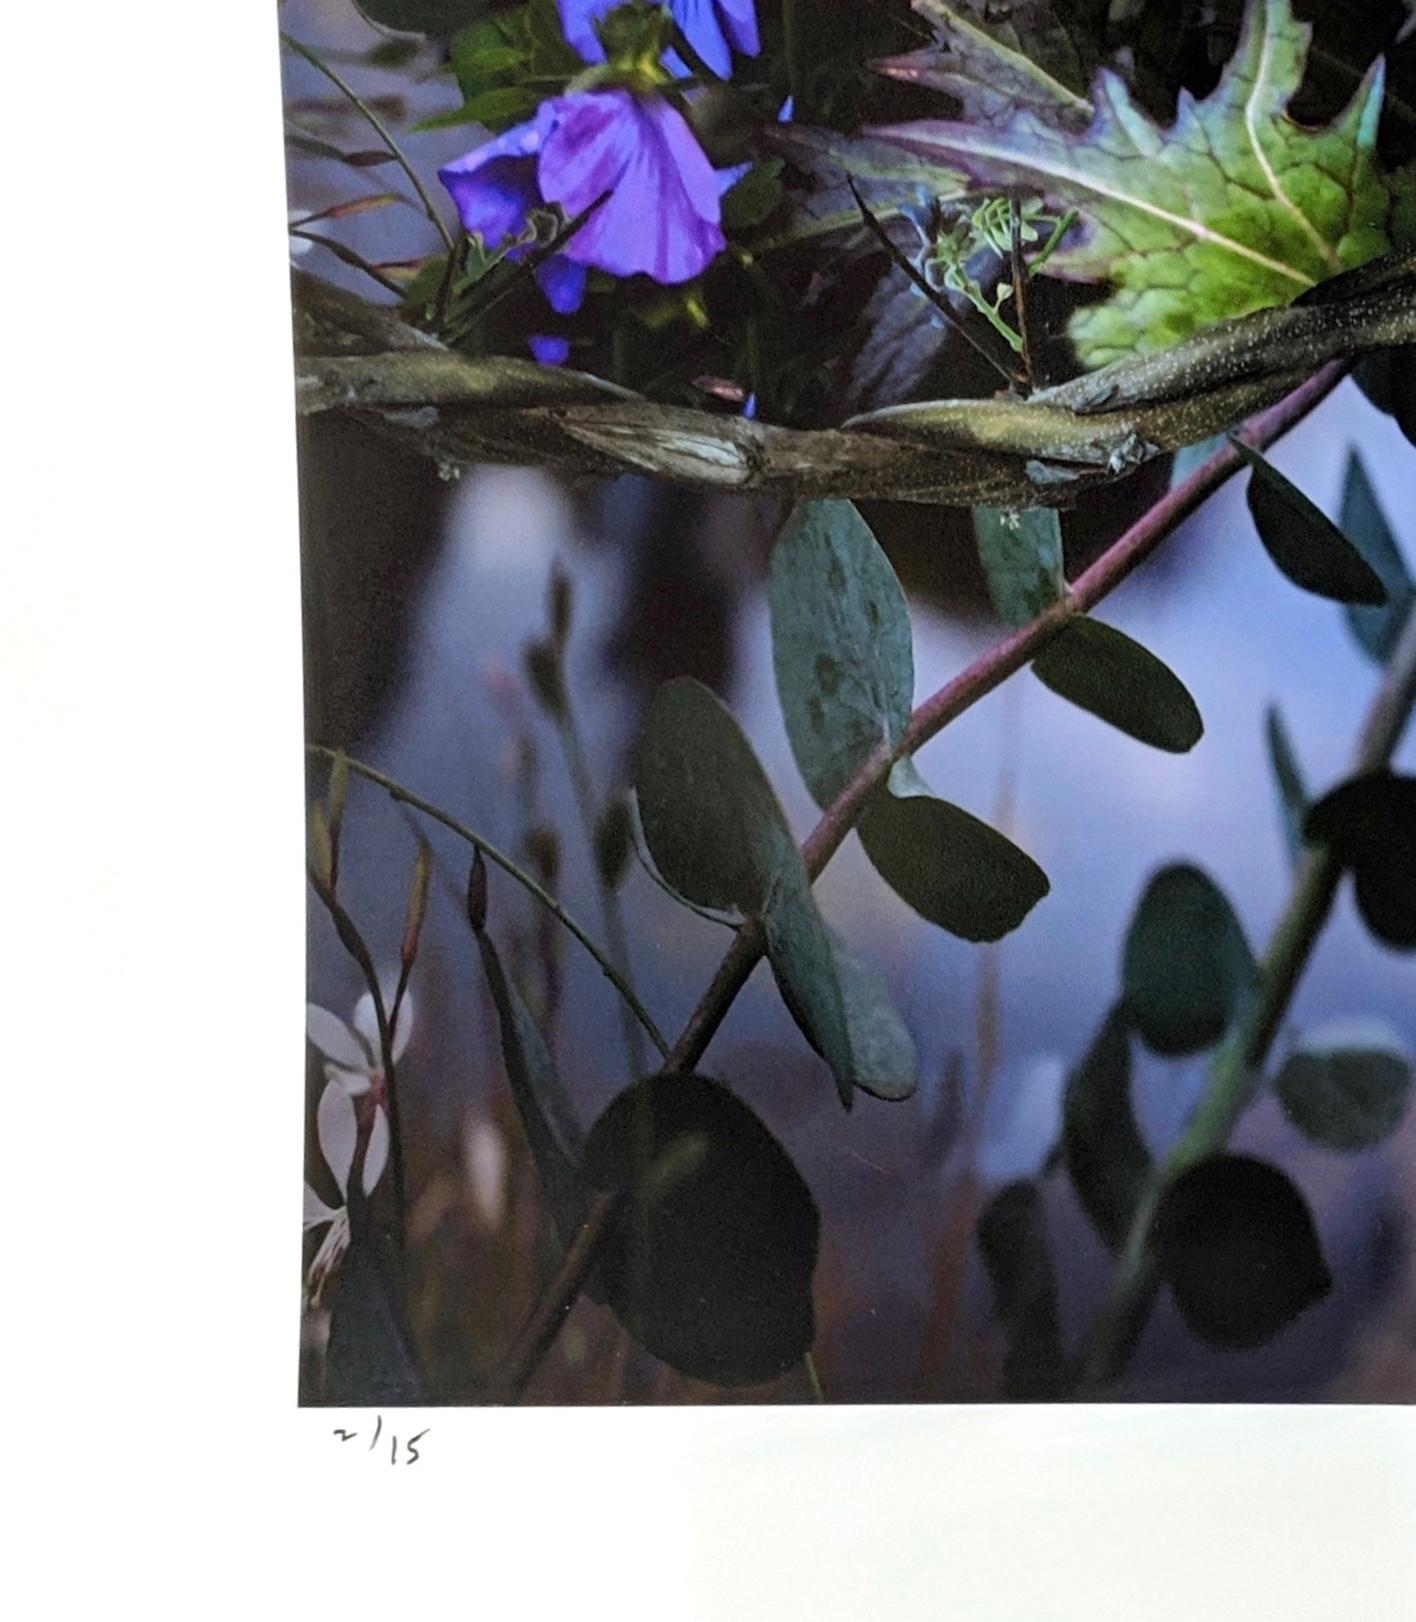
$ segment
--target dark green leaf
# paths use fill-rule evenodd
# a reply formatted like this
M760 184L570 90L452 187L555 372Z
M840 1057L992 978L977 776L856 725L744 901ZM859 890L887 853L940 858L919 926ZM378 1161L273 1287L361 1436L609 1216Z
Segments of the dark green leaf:
M972 941L993 941L1012 931L1050 888L1046 875L1033 860L997 830L958 807L934 797L909 760L902 760L893 768L888 783L871 798L857 829L868 856L887 883L922 916L953 934Z
M585 1202L580 1167L584 1139L580 1125L547 1046L525 1004L506 975L492 937L479 928L476 935L486 981L495 1006L508 1081L556 1229L563 1244L569 1244L580 1226Z
M1163 1195L1153 1232L1160 1269L1190 1330L1207 1344L1226 1349L1246 1349L1262 1344L1331 1290L1331 1280L1306 1203L1294 1184L1276 1168L1246 1156L1219 1155L1200 1162L1176 1179Z
M487 8L489 0L356 0L357 7L369 20L381 26L402 32L447 37L476 20Z
M1330 846L1339 862L1353 874L1357 905L1369 929L1387 945L1403 950L1416 949L1416 779L1381 770L1353 778L1313 805L1304 822L1303 834L1307 843Z
M1035 675L1054 692L1139 741L1176 754L1191 749L1203 734L1203 722L1191 694L1169 668L1154 655L1117 629L1087 617L1073 620L1032 663Z
M1057 1397L1064 1383L1065 1374L1054 1272L1048 1246L1041 1199L1034 1183L1017 1180L1001 1189L985 1206L978 1221L978 1243L994 1294L996 1313L1005 1334L1004 1383L1008 1396L1022 1400L1045 1401Z
M1063 1145L1068 1172L1082 1207L1105 1243L1114 1251L1120 1249L1130 1229L1139 1199L1152 1170L1151 1157L1132 1112L1130 1042L1124 1017L1118 1008L1109 1015L1085 1056L1069 1078L1064 1099Z
M1059 514L1051 508L1036 508L1020 511L981 506L974 508L973 519L979 554L993 603L1001 619L1010 626L1024 625L1060 598L1064 587L1062 538Z
M806 1039L830 1067L844 1108L852 1105L852 1080L856 1066L845 999L832 936L818 910L804 870L799 863L795 871L787 867L772 887L763 914L769 960L784 1002Z
M1381 580L1353 543L1313 502L1257 452L1236 437L1231 442L1252 470L1246 497L1259 536L1274 563L1291 582L1305 590L1346 604L1385 605L1388 596Z
M635 783L640 819L648 849L663 880L688 901L717 910L753 914L763 911L773 877L784 864L801 863L778 801L752 749L730 713L706 687L691 678L677 678L658 690L637 745Z
M1291 862L1296 864L1302 850L1302 826L1308 803L1307 793L1291 742L1278 707L1270 704L1266 713L1266 737L1270 762L1278 792L1284 838Z
M415 1406L429 1400L391 1281L391 1268L385 1241L364 1217L352 1221L350 1244L341 1264L331 1309L324 1377L323 1401L332 1406Z
M597 819L594 831L594 855L597 872L602 883L612 890L618 888L626 874L633 847L632 818L628 801L624 795L618 794L606 803Z
M827 930L834 961L834 978L842 1003L847 1051L838 1061L837 1077L884 1101L899 1101L912 1095L917 1085L917 1056L915 1045L877 970L852 950L835 931ZM813 1005L794 1009L797 995L777 972L784 998L813 1047L830 1062L830 1055L814 1033L821 1022L813 1015ZM820 973L812 978L821 984L815 996L830 999L829 978ZM774 968L783 953L779 944ZM849 1108L849 1093L843 1093L843 1100ZM827 1001L828 1019L833 1004Z
M721 207L722 227L731 234L751 229L766 222L780 205L784 197L784 187L781 177L785 164L781 158L769 158L758 162L724 194Z
M1355 1151L1374 1146L1398 1127L1408 1104L1412 1079L1410 1064L1394 1031L1357 1022L1340 1022L1311 1033L1283 1065L1276 1082L1277 1095L1290 1119L1312 1140L1338 1150Z
M855 507L847 501L820 501L801 504L774 549L769 585L775 675L787 730L799 769L818 804L828 804L881 742L897 742L909 717L913 692L911 631L903 592L886 557Z
M1381 607L1347 606L1347 621L1360 645L1378 665L1386 665L1416 598L1416 588L1360 459L1354 453L1349 459L1344 484L1341 514L1342 528L1382 583L1388 599Z
M811 1281L817 1254L819 1221L812 1195L786 1152L755 1114L718 1083L693 1075L664 1075L641 1082L620 1094L596 1123L587 1142L585 1168L594 1186L619 1193L600 1250L600 1270L609 1303L628 1331L652 1353L684 1374L730 1386L760 1383L789 1371L809 1349L814 1333Z
M1255 965L1241 927L1226 898L1205 873L1186 863L1161 868L1148 883L1129 929L1123 953L1123 1004L1126 1017L1154 1052L1173 1056L1195 1052L1215 1045L1247 1001L1256 979Z
M1354 378L1375 407L1393 417L1409 441L1416 445L1416 346L1382 351L1363 357L1354 370Z

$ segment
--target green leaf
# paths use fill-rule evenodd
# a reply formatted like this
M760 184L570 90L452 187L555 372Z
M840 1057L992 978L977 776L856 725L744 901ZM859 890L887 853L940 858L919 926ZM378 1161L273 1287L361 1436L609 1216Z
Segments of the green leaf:
M663 880L688 902L712 909L756 916L764 909L775 874L800 859L780 805L752 749L730 713L706 687L691 678L677 678L657 691L637 746L635 784L640 821L650 854Z
M1306 843L1329 846L1342 866L1352 872L1358 909L1369 929L1384 943L1398 950L1416 950L1416 779L1381 770L1351 778L1313 805L1304 821L1303 834Z
M1003 1372L1006 1395L1017 1400L1046 1401L1058 1397L1066 1380L1054 1270L1048 1245L1042 1201L1036 1185L1021 1179L1002 1187L985 1206L978 1220L978 1244L993 1291L997 1316L1007 1341Z
M417 1406L430 1400L392 1282L392 1257L388 1255L388 1241L373 1228L366 1215L356 1219L351 1211L351 1239L340 1266L331 1309L322 1398L330 1406Z
M1261 1345L1330 1291L1332 1281L1322 1255L1313 1221L1302 1195L1281 1171L1251 1157L1225 1154L1205 1159L1178 1177L1162 1195L1153 1236L1160 1270L1189 1329L1207 1344L1226 1349L1246 1349Z
M618 793L607 801L597 817L593 833L593 853L597 874L602 884L611 890L618 889L627 872L633 849L633 819L628 799Z
M1047 267L1058 276L1112 282L1111 296L1074 314L1068 329L1085 366L1094 368L1126 354L1165 348L1222 318L1284 303L1329 276L1386 250L1390 192L1374 148L1384 86L1382 63L1373 64L1345 110L1324 128L1304 128L1288 117L1287 106L1303 79L1310 29L1294 20L1290 0L1250 0L1234 54L1211 95L1199 102L1182 92L1174 125L1163 129L1141 108L1117 71L1102 68L1091 91L1095 116L1083 133L1048 120L1024 104L996 125L926 121L866 131L937 163L966 169L979 185L1022 188L1040 193L1058 210L1079 209L1082 221Z
M799 769L818 805L829 804L881 742L897 743L910 716L914 682L911 631L904 595L887 558L855 507L845 500L801 503L775 547L769 579L774 668L787 731Z
M979 553L993 603L1002 620L1010 626L1024 625L1060 598L1065 587L1060 519L1054 508L1036 508L1020 511L981 506L974 508L973 521Z
M1016 110L1025 108L1044 122L1075 130L1085 129L1094 114L1086 93L1101 56L1108 0L1076 0L1055 4L1047 0L1026 0L1003 7L970 6L938 0L916 0L915 8L933 23L939 43L923 50L873 63L874 69L905 83L942 91L959 102L963 117L975 124L1005 124Z
M856 952L834 931L830 931L837 978L843 1000L851 1054L850 1081L858 1088L884 1101L900 1101L914 1094L917 1084L917 1053L915 1045L877 970Z
M831 1068L843 1108L851 1109L855 1061L844 991L841 985L833 939L815 903L805 871L798 862L797 869L785 868L770 890L762 915L769 959L782 999L805 1037Z
M489 0L354 0L358 8L374 24L401 32L447 37L474 21L486 10Z
M933 796L910 760L898 761L887 782L872 798L857 825L862 844L876 869L903 900L932 923L968 941L992 941L1014 930L1050 888L1046 874L1030 857L995 829L960 808Z
M1149 881L1129 928L1123 952L1122 978L1124 1014L1154 1053L1170 1056L1189 1054L1214 1045L1249 1001L1257 971L1241 927L1226 898L1205 873L1186 863L1161 868Z
M1276 705L1271 704L1266 711L1265 731L1270 763L1278 791L1284 837L1291 863L1296 865L1302 853L1302 826L1308 805L1307 790L1281 713Z
M1181 753L1193 748L1203 734L1203 722L1192 696L1170 669L1154 655L1119 630L1090 618L1074 618L1033 662L1033 673L1052 691L1137 740L1168 752Z
M568 1246L578 1230L584 1213L585 1193L580 1171L584 1140L581 1127L549 1050L534 1020L505 972L495 944L483 927L475 931L487 985L496 1011L507 1078L554 1224L562 1244Z
M1386 665L1416 598L1416 588L1360 459L1353 452L1347 465L1341 508L1341 526L1347 537L1382 583L1387 598L1383 607L1349 606L1346 611L1347 622L1360 645L1378 665Z
M1110 1249L1118 1252L1129 1232L1140 1197L1152 1171L1151 1157L1134 1118L1131 1093L1130 1039L1124 1015L1119 1008L1110 1013L1080 1064L1069 1077L1063 1103L1063 1151L1070 1179L1089 1220Z
M1377 1144L1399 1126L1409 1102L1412 1080L1411 1065L1396 1031L1377 1022L1335 1022L1309 1034L1281 1068L1274 1086L1286 1113L1305 1136L1328 1147L1344 1151L1364 1150Z
M1287 578L1302 589L1339 602L1377 605L1387 603L1387 592L1381 580L1353 543L1313 502L1257 452L1235 436L1230 442L1252 471L1246 495L1251 516L1270 558Z
M1219 434L1183 447L1175 453L1172 463L1169 487L1172 491L1182 484L1215 454L1227 444L1226 436Z
M1383 350L1363 357L1354 370L1353 377L1373 405L1393 418L1408 440L1416 445L1416 347Z
M785 193L781 176L786 162L779 157L759 161L722 196L721 221L724 230L731 234L740 233L765 223L782 203Z
M819 1219L812 1195L785 1150L754 1113L718 1083L695 1075L669 1074L644 1080L621 1094L595 1123L586 1145L585 1168L594 1187L619 1194L604 1234L598 1270L610 1305L634 1339L683 1374L730 1387L764 1382L788 1372L809 1349L814 1333L811 1283L818 1249Z

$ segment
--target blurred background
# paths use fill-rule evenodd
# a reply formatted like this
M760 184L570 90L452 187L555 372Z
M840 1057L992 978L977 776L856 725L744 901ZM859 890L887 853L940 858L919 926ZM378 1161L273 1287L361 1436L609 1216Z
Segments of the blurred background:
M1123 933L1148 875L1162 863L1193 860L1217 879L1259 951L1289 892L1288 867L1264 741L1265 708L1279 703L1314 795L1342 779L1377 678L1334 607L1287 585L1264 556L1244 506L1242 480L1225 487L1099 615L1151 647L1191 688L1207 734L1191 755L1163 756L1113 731L1021 674L954 724L918 757L933 788L1007 830L1047 870L1053 889L1017 932L995 947L973 947L928 926L892 895L850 840L817 887L825 916L883 972L921 1053L919 1093L896 1105L861 1096L849 1118L760 967L701 1066L751 1102L791 1152L821 1207L815 1360L830 1401L996 1401L1002 1351L971 1229L981 1202L1004 1181L1038 1172L1058 1134L1062 1084L1115 998ZM522 675L525 645L545 634L547 577L558 562L575 584L569 687L600 796L626 785L633 738L657 684L689 673L719 692L750 736L799 836L816 817L791 757L775 695L763 576L781 507L625 480L583 485L532 469L480 468L451 481L350 424L320 417L300 429L308 735L383 770L547 873L559 898L598 935L595 879L559 740ZM546 1220L502 1071L496 1022L461 906L466 848L425 824L436 857L431 908L411 989L416 1017L399 1078L410 1177L411 1324L436 1402L474 1401L554 1264ZM1416 1117L1374 1151L1340 1156L1309 1145L1267 1096L1246 1115L1233 1145L1282 1165L1308 1196L1336 1287L1262 1350L1226 1354L1198 1344L1163 1298L1120 1387L1118 1401L1409 1401L1416 1397ZM494 871L489 925L513 968L537 986L560 1066L586 1126L629 1078L614 993L586 955ZM910 595L919 698L955 674L1000 634L975 563L968 513L880 504L863 509ZM1349 382L1277 448L1273 460L1334 515L1350 456L1358 453L1411 568L1416 569L1416 452ZM803 1377L729 1393L682 1378L631 1345L606 1309L581 1301L534 1380L528 1402L805 1401ZM1371 940L1344 891L1297 994L1281 1044L1333 1017L1378 1017L1416 1049L1416 967ZM672 1039L730 940L726 930L679 907L633 863L622 892L637 990ZM339 890L381 965L394 964L416 842L407 813L355 779L345 815ZM1057 1173L1044 1183L1067 1337L1074 1343L1104 1293L1111 1261ZM1178 1135L1206 1077L1206 1057L1166 1062L1136 1051L1136 1112L1156 1151ZM1170 470L1160 465L1063 519L1070 567L1080 566L1163 490ZM347 1018L363 986L319 906L311 903L309 997ZM287 0L280 24L308 42L360 53L376 38L343 0ZM370 258L428 250L426 221L400 208L350 222ZM338 201L328 164L291 159L291 212ZM314 120L343 117L314 71L286 59L289 101ZM357 76L402 122L418 86L406 68ZM304 1313L301 1396L317 1399L326 1312ZM470 143L457 128L408 138L424 172ZM299 264L364 291L356 275L315 247ZM308 1180L336 1199L309 1129ZM307 1124L312 1122L321 1074L308 1065ZM1397 766L1416 769L1416 740L1406 739Z

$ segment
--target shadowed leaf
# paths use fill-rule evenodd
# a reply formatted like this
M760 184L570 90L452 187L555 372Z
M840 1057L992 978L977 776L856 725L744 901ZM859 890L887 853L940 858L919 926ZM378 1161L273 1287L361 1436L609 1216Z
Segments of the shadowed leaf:
M1049 892L1049 883L1041 867L1002 834L962 809L933 796L909 760L902 760L893 768L887 785L872 798L858 826L863 847L880 874L904 901L931 922L965 940L994 941L1017 927L1036 903Z
M769 582L774 666L779 697L797 765L818 804L829 804L881 741L897 742L910 715L914 676L910 625L904 596L890 564L856 508L846 501L820 501L801 504L774 549Z
M1059 599L1064 587L1062 536L1059 516L1054 509L1040 508L1016 511L983 506L974 508L973 519L979 554L992 600L1001 619L1009 626L1024 625Z
M489 0L354 0L358 8L371 22L397 31L445 37L475 21L488 8Z
M1130 1039L1125 1020L1119 1009L1109 1015L1082 1061L1069 1077L1064 1100L1063 1146L1067 1169L1081 1205L1102 1239L1114 1251L1119 1250L1130 1228L1141 1192L1151 1172L1151 1156L1136 1124L1131 1097Z
M1203 734L1203 721L1189 691L1161 660L1119 630L1090 618L1073 619L1033 662L1033 673L1052 691L1137 740L1168 752L1179 753L1190 750Z
M1388 601L1384 583L1351 540L1294 485L1259 454L1236 438L1231 442L1252 471L1246 494L1249 510L1263 544L1273 562L1292 583L1314 594L1348 604L1382 605Z
M852 1078L856 1068L844 990L840 981L835 945L816 905L804 870L798 861L796 870L786 869L773 886L762 913L769 959L782 999L807 1040L830 1067L844 1108L852 1105Z
M1373 405L1393 418L1408 440L1416 445L1416 348L1395 348L1365 356L1354 369L1353 377Z
M1278 793L1284 838L1291 863L1296 863L1302 851L1302 826L1308 803L1307 793L1295 753L1280 711L1276 705L1270 705L1266 711L1265 730L1270 763Z
M1409 1061L1397 1032L1375 1022L1336 1022L1310 1033L1284 1064L1274 1085L1288 1118L1311 1140L1339 1150L1356 1151L1374 1146L1399 1126L1409 1102L1412 1078Z
M1224 895L1204 872L1186 863L1161 868L1149 882L1130 925L1123 953L1123 1004L1125 1015L1153 1052L1174 1057L1214 1046L1246 1003L1255 984L1256 968L1240 925Z
M730 1387L774 1379L792 1368L810 1347L814 1332L811 1281L817 1255L819 1219L810 1191L781 1145L752 1111L718 1083L693 1075L672 1074L643 1080L620 1095L596 1122L587 1141L585 1171L595 1187L618 1193L600 1253L600 1270L608 1301L631 1336L681 1373Z
M382 1252L386 1244L365 1218L355 1219L351 1210L351 1240L340 1267L331 1310L324 1379L323 1399L330 1406L411 1406L425 1403L430 1399L417 1364L391 1282L389 1258Z
M1377 665L1384 665L1392 654L1402 627L1416 600L1416 587L1360 460L1354 453L1349 459L1344 484L1341 512L1342 529L1381 582L1387 597L1383 607L1347 606L1346 618L1357 641Z
M1059 1395L1065 1378L1055 1278L1049 1250L1040 1195L1034 1183L1018 1180L1005 1186L986 1204L978 1220L978 1243L993 1291L997 1316L1005 1335L1004 1382L1008 1396L1022 1400L1046 1401Z
M1246 1156L1221 1154L1201 1162L1177 1178L1163 1196L1153 1230L1159 1267L1190 1330L1205 1343L1228 1350L1260 1346L1328 1292L1332 1283L1305 1200L1290 1180L1276 1168Z
M1378 770L1349 780L1318 801L1310 810L1302 827L1305 842L1331 847L1338 861L1353 874L1357 905L1369 929L1386 944L1400 950L1416 950L1416 779Z

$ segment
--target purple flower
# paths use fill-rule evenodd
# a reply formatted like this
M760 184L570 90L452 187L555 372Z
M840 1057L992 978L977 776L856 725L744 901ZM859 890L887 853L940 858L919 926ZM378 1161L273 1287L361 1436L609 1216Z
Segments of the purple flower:
M669 10L693 49L720 78L729 78L733 66L730 45L743 55L757 56L760 46L754 0L667 0ZM595 30L595 23L625 0L559 0L563 29L567 41L588 62L604 62L606 54Z
M530 209L554 203L571 219L608 194L602 204L537 272L552 307L563 314L579 308L588 266L622 277L643 273L664 284L682 283L700 274L725 245L720 225L720 194L736 172L716 173L680 112L658 96L641 97L619 87L572 92L542 103L534 119L509 130L438 172L466 227L494 247L524 230Z

